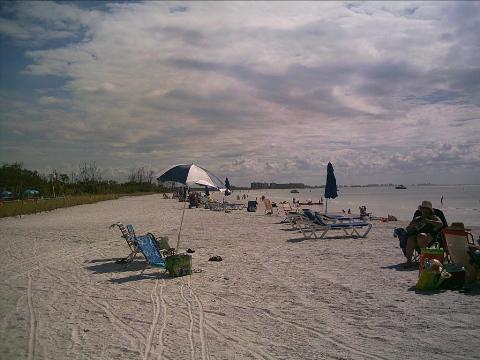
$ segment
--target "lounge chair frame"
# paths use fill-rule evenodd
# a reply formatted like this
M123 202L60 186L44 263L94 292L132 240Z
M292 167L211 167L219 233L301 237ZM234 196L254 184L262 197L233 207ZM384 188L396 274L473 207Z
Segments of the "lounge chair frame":
M301 231L305 238L311 238L312 236L318 239L324 239L329 231L338 230L342 230L346 237L352 237L365 238L368 234L372 227L372 223L367 223L355 221L351 222L342 222L329 224L325 223L317 223L311 220L305 215L301 215L296 218L295 222L299 229ZM363 229L366 228L362 233L359 229Z

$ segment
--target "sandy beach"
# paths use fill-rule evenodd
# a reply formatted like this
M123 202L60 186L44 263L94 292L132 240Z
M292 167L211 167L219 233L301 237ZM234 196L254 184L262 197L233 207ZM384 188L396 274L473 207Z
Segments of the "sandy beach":
M186 209L180 249L193 248L193 275L170 279L161 269L149 268L140 276L144 261L141 255L129 267L114 261L129 254L129 248L117 229L108 229L116 221L133 224L138 232L169 236L171 246L175 246L183 204L155 194L79 206L28 216L0 219L0 242L2 249L0 267L0 359L423 359L479 359L478 338L480 331L479 286L473 286L469 292L449 291L426 293L414 291L418 270L402 270L398 265L404 261L397 239L392 236L393 228L407 224L397 222L375 223L367 239L330 238L323 240L307 239L281 222L282 216L265 216L261 207L255 214L244 211L218 212L201 209ZM224 261L214 263L207 260L213 255L220 255ZM479 229L474 228L474 236L478 239Z

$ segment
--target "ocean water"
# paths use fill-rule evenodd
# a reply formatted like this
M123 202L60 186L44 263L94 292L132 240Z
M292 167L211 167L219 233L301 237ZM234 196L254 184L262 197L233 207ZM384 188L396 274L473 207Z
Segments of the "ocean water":
M350 209L354 215L359 213L359 206L363 205L367 206L367 212L371 212L374 216L385 217L389 215L395 215L399 220L410 221L415 210L423 200L430 200L434 207L441 209L444 213L449 223L459 221L470 226L480 226L480 185L456 185L454 186L407 186L407 189L402 190L391 187L365 187L359 188L343 187L339 189L337 199L328 199L328 212L339 212ZM324 189L298 189L299 194L293 194L288 190L260 190L236 191L226 199L231 202L236 201L236 195L248 194L248 200L255 200L255 196L259 199L263 195L275 202L288 201L292 202L293 197L303 202L309 199L316 203L324 193ZM317 211L324 211L324 206L308 206ZM443 195L443 206L440 201Z

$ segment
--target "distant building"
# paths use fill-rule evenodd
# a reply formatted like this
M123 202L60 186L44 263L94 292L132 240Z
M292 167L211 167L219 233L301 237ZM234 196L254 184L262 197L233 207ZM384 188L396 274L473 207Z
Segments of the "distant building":
M256 182L252 182L251 185L251 189L267 189L269 188L269 184L267 183Z
M288 183L282 184L274 183L270 183L252 182L251 185L251 189L302 189L306 187L305 184L301 183Z
M301 183L292 183L284 184L270 183L270 189L286 189L301 188L301 189L305 188L305 184Z

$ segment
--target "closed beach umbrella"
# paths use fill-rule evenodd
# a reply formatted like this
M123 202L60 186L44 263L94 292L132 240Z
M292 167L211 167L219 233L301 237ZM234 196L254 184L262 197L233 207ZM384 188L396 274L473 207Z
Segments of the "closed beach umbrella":
M213 174L202 167L192 164L177 164L169 167L161 171L157 176L157 180L161 182L175 182L183 184L189 187L195 184L207 186L219 190L223 187L221 180ZM186 202L184 204L180 227L178 235L176 251L179 249L181 230L183 223Z
M226 178L225 181L225 195L227 196L231 194L232 193L230 183L228 178Z
M334 170L332 164L329 162L327 166L327 174L325 190L324 195L326 199L326 203L325 212L326 214L328 210L328 199L333 199L337 197L338 196L337 191L336 179L334 174Z

